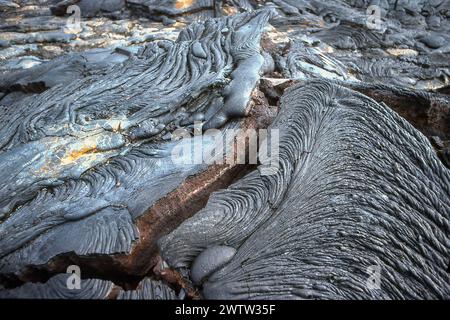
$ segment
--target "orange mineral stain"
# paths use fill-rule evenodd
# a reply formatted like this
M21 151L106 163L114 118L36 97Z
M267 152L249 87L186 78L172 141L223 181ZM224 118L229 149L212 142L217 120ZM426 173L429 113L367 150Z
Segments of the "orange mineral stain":
M184 9L192 5L194 1L195 0L177 0L175 4L175 7L178 9Z
M85 156L96 152L96 147L95 145L93 146L84 146L78 150L74 150L69 153L61 159L61 165L67 165L72 163Z

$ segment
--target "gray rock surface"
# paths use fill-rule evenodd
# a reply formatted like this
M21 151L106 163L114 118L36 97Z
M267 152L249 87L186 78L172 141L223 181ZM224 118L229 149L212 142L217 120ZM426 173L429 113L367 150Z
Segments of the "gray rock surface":
M137 220L158 201L179 187L188 177L201 172L207 168L206 164L175 165L171 150L179 143L165 141L162 137L183 126L181 120L194 119L200 114L210 128L218 128L232 124L232 119L245 116L252 91L258 81L263 59L259 51L261 31L271 14L265 11L238 15L233 17L193 24L181 32L178 40L152 43L146 47L134 58L100 72L82 78L76 73L74 81L62 81L39 95L21 99L12 105L1 108L0 151L0 170L3 183L0 189L0 273L18 275L29 265L43 265L58 256L74 252L77 256L97 255L130 254L137 239L149 236L136 228ZM57 70L51 67L49 73L43 73L48 77ZM45 63L37 68L47 68Z
M136 290L122 291L124 290L119 291L117 299L122 300L175 300L177 297L173 289L170 288L165 284L163 282L154 280L149 278L145 278L145 279L141 281Z
M450 171L440 162L426 138L403 119L386 107L365 96L340 86L321 81L292 86L282 98L280 114L270 127L280 129L280 169L275 176L262 176L259 171L254 171L225 190L212 194L206 207L159 242L164 259L173 267L192 267L192 277L196 276L194 259L210 246L227 245L238 250L231 261L212 274L203 285L203 293L206 298L221 299L281 299L289 298L314 299L450 299L448 265L450 214ZM381 288L372 289L368 284L370 277L369 268L375 266L380 269Z
M106 299L114 287L113 283L109 281L96 279L80 279L80 288L68 286L70 274L59 274L49 279L46 283L28 283L18 288L6 290L0 290L0 299L78 299Z
M203 298L449 299L448 251L449 243L450 94L450 2L446 0L272 0L101 0L0 0L0 233L0 297L51 298L199 299ZM188 162L197 153L194 148L175 160L172 154L178 147L195 145L200 137L171 142L180 128L189 135L202 133L198 123L205 129L217 129L222 138L232 129L272 127L281 130L281 169L275 176L266 176L264 158L255 164L235 165ZM74 263L90 278L81 292L68 292L63 272ZM371 282L378 269L381 273L379 290ZM226 151L235 149L239 141L226 141ZM213 146L218 142L207 136L206 145Z

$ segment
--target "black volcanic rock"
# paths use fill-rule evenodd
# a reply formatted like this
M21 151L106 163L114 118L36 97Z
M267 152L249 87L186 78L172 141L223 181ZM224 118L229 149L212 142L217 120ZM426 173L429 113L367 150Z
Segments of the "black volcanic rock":
M28 283L20 287L13 289L0 291L0 299L78 299L107 299L114 288L114 284L110 281L95 279L80 279L80 288L73 288L68 285L70 274L58 274L44 283Z
M177 297L174 290L169 287L164 283L160 281L156 281L149 278L146 278L140 282L136 290L130 290L128 291L120 290L117 296L117 299L122 300L175 300Z
M358 299L449 299L449 279L450 57L450 2L446 0L399 1L395 0L120 0L0 0L0 276L0 298L163 299L231 298ZM262 129L280 129L280 168L268 176L266 159L240 165L229 161L247 154L225 155L227 163L211 163L211 154L203 154L194 146L223 147L223 154L244 144L231 129ZM67 266L78 265L83 276L81 290L68 289ZM212 128L226 143L200 133ZM179 140L179 131L190 137ZM201 154L200 162L189 161Z
M245 116L264 61L259 49L261 32L271 12L261 11L193 24L181 32L177 41L154 42L145 47L138 55L112 67L92 70L93 74L84 76L83 69L71 68L66 58L38 66L24 80L17 75L10 77L2 86L10 91L19 85L23 90L39 81L47 90L40 95L23 98L8 106L0 108L0 166L3 183L0 192L0 274L25 278L29 266L49 266L53 272L66 269L64 258L91 261L89 268L97 272L104 272L104 264L114 271L145 273L152 263L150 254L155 247L152 237L159 237L165 224L157 228L157 223L177 223L167 212L161 214L150 209L160 200L171 194L192 176L197 180L204 179L203 186L196 186L193 197L226 171L222 168L218 173L207 173L205 178L200 174L210 167L204 163L176 165L172 156L172 149L179 144L175 141L165 141L162 137L170 134L178 128L190 126L198 118L205 120L205 127L216 128L239 126L239 118ZM98 265L94 255L107 259ZM137 255L141 261L130 265L129 259L133 260ZM182 204L183 193L174 196ZM78 60L74 66L84 66ZM195 213L187 210L184 214L191 215ZM153 227L155 231L153 236L149 232ZM82 60L84 56L74 56Z
M440 162L426 138L403 119L386 107L361 94L324 81L317 81L291 87L282 98L280 113L270 128L280 130L280 165L277 174L265 176L257 169L225 190L212 194L205 208L159 242L163 258L174 268L192 268L192 276L197 275L195 257L217 246L225 245L237 251L225 266L218 257L208 263L217 263L216 267L209 266L208 280L202 285L205 298L220 299L284 299L288 298L323 299L450 299L450 276L446 270L449 262L450 200L450 171ZM380 269L380 288L373 289L367 284L372 266Z

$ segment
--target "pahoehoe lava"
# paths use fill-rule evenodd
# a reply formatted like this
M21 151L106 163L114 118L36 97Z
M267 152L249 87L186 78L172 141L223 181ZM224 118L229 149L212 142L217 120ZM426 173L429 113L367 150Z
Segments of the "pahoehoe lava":
M450 297L450 276L447 272L450 222L450 173L435 155L430 144L423 135L391 110L367 97L343 87L325 82L313 82L290 87L282 98L280 113L270 128L280 128L280 170L276 175L265 177L254 171L227 189L213 194L205 208L160 241L162 255L171 266L188 268L194 257L215 245L225 244L238 250L230 262L212 274L202 288L206 298L250 299L255 298L296 298L356 299L367 298L400 299L435 298L446 299ZM373 291L367 288L367 268L374 265L381 267L383 279L381 290Z
M79 256L130 253L140 234L136 222L158 201L174 190L190 176L199 175L208 168L204 163L178 166L172 161L171 152L177 143L162 138L179 128L186 127L201 117L207 127L215 128L239 126L239 118L245 115L264 60L259 52L261 30L270 16L270 11L262 11L194 24L181 32L177 41L153 43L146 47L135 58L110 68L105 75L94 75L48 89L37 97L27 97L11 106L15 112L4 109L2 116L0 165L3 184L0 189L0 269L3 274L19 274L27 265L41 266L57 255L74 252Z
M358 0L9 0L0 2L0 262L0 298L41 299L370 299L450 299L450 0ZM279 133L278 166L261 156L256 163L249 160L251 151L262 152L244 133L261 129ZM216 148L226 161L214 162L210 153L199 154L197 147ZM234 161L242 156L248 160L244 165ZM81 271L81 276L69 272L73 266ZM70 289L78 280L80 289Z

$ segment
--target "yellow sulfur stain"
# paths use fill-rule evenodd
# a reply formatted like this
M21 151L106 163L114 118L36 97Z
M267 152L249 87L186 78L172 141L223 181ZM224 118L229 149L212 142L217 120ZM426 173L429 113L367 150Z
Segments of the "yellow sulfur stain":
M60 164L63 165L67 165L71 164L81 158L87 156L96 156L92 154L96 152L96 145L85 145L80 148L80 149L71 151L66 155L62 158Z
M36 159L38 166L32 168L32 174L42 177L52 177L57 176L64 170L74 167L78 168L78 170L87 169L95 164L102 159L102 152L97 148L98 141L98 137L90 137L73 143L63 139L58 139L49 141L49 147L47 152L42 153L42 156Z
M195 0L177 0L175 4L175 7L178 9L184 9L192 5L194 1Z

